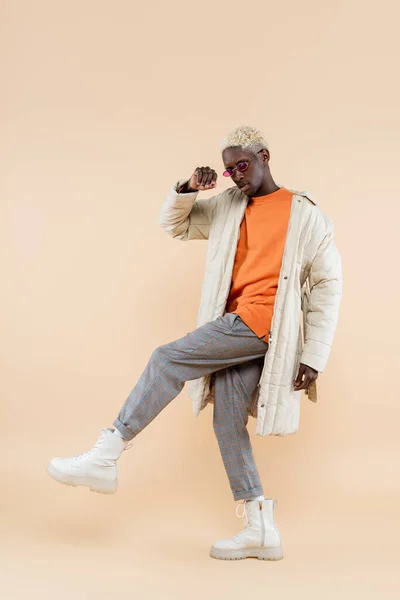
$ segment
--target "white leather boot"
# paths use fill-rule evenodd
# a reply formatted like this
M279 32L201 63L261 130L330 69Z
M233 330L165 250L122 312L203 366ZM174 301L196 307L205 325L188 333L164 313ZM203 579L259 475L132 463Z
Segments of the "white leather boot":
M270 498L261 501L257 500L244 500L236 507L236 513L238 517L245 516L245 528L238 533L232 538L228 538L219 540L214 543L211 548L210 556L219 559L230 559L232 560L253 557L263 560L278 560L283 558L280 535L275 525L273 511L277 502ZM242 505L244 509L242 515L238 515L238 510Z
M114 493L117 488L117 466L116 462L124 450L130 448L132 444L128 445L128 441L114 433L112 428L103 428L100 436L94 445L91 450L74 456L70 458L54 458L47 464L47 473L57 481L64 484L74 486L85 486L89 487L91 491L108 494Z

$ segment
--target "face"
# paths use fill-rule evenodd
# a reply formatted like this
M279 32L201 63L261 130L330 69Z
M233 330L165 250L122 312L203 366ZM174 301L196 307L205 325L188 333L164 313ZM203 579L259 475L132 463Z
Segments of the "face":
M222 153L222 157L225 168L233 168L243 161L251 161L245 171L241 172L236 168L231 177L232 181L248 196L254 195L260 187L263 181L265 174L265 166L268 162L269 158L269 154L267 150L263 150L256 154L248 150L244 150L237 147L225 148Z

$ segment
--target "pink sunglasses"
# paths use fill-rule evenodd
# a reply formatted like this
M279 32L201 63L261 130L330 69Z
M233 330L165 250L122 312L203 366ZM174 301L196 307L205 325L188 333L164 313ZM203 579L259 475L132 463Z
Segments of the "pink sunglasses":
M228 168L223 172L223 176L228 177L232 177L232 176L236 169L237 171L242 172L246 171L251 161L255 158L256 158L256 155L250 159L246 161L242 161L237 164L236 167L232 168ZM261 149L257 154L262 151Z

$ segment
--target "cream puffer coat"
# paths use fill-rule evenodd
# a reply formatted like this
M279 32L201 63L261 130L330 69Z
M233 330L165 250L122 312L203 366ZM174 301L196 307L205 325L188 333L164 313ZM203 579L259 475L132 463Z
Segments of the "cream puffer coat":
M256 418L255 435L286 435L295 433L299 426L301 391L294 391L293 382L297 376L300 362L310 366L319 372L324 371L330 352L338 319L342 290L342 268L340 255L335 245L333 221L322 213L313 197L307 192L291 190L293 196L269 339L269 345L260 379L249 403L248 414ZM198 192L178 193L176 189L188 179L179 179L167 195L160 211L159 224L172 237L183 241L194 240L208 240L205 271L197 320L197 328L223 315L230 288L234 261L241 224L249 198L235 185L207 199L197 199ZM196 417L208 403L214 403L214 373L188 382L188 389ZM317 386L315 381L305 392L310 400L317 402ZM303 345L301 323L301 311L303 311Z

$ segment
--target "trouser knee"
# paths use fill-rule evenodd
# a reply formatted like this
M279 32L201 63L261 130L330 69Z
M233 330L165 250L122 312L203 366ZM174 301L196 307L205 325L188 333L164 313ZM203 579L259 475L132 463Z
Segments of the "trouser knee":
M155 348L151 354L151 355L150 359L164 362L168 360L169 356L169 349L168 344L164 344L159 346Z

